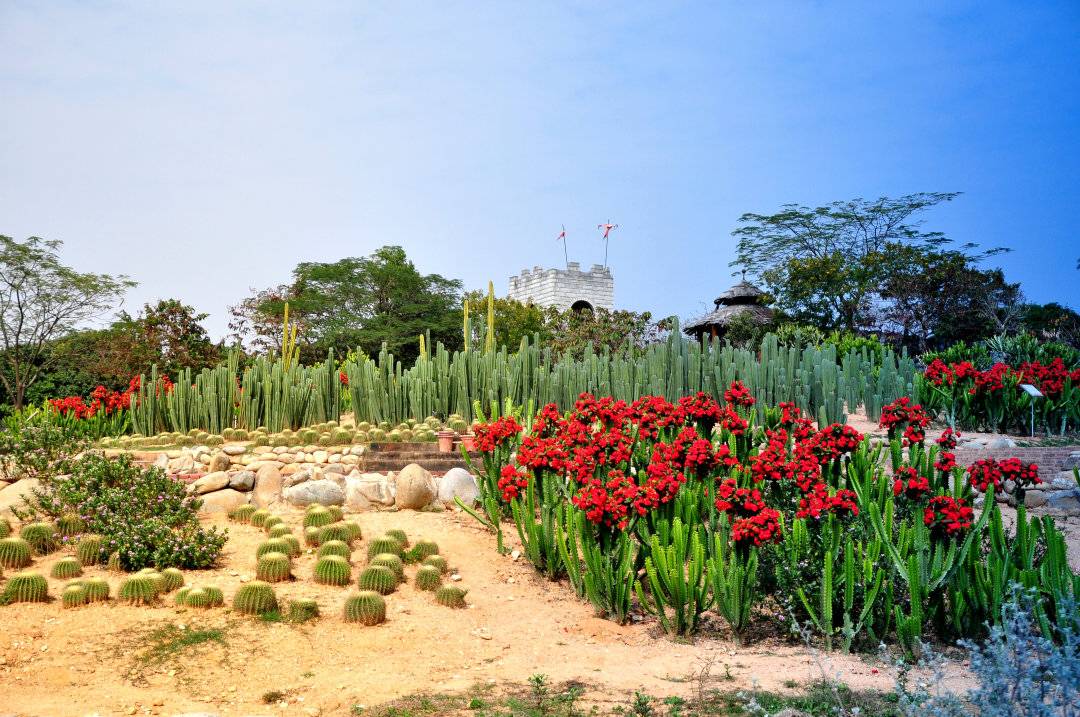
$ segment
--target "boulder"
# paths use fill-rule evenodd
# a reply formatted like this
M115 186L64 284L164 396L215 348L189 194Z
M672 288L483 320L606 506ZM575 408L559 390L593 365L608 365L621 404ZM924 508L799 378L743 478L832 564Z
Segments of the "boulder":
M276 464L266 464L256 472L255 486L252 496L252 503L258 507L265 508L280 500L283 488L283 478L280 470Z
M1037 492L1027 491L1025 493L1024 500L1025 506L1029 508L1034 508L1044 506L1048 501L1048 496L1046 492L1040 491Z
M245 491L249 491L253 489L255 483L256 473L250 470L242 470L232 474L229 479L229 487L236 490Z
M301 469L286 476L283 481L282 487L286 489L299 484L306 482L314 477L309 469Z
M30 497L32 489L40 489L42 486L40 479L30 478L25 478L12 483L0 491L0 515L10 511L13 506L17 508L23 505L23 497Z
M1053 513L1071 516L1080 515L1080 488L1067 491L1055 491L1048 494L1047 505L1047 509Z
M345 501L345 492L342 487L332 480L308 480L303 483L284 489L283 495L285 500L290 504L301 507L317 503L324 505L342 505Z
M182 473L191 471L194 466L194 457L190 454L185 453L174 459L170 460L168 468L171 472Z
M329 453L325 450L315 450L312 455L315 463L322 464L327 462L329 457Z
M1048 488L1052 490L1071 490L1080 487L1072 471L1064 471L1057 474L1049 483Z
M192 494L201 495L225 488L229 485L229 475L224 471L216 471L204 475L193 482L188 489Z
M239 456L246 453L246 447L242 445L231 444L223 446L222 450L226 455L233 456Z
M1080 467L1080 451L1070 453L1064 460L1062 464L1062 469L1069 472L1071 475L1071 470L1074 468Z
M208 472L212 473L227 470L231 464L229 456L219 451L211 456L208 468Z
M350 509L359 510L364 510L376 507L388 507L394 505L394 495L390 488L387 476L375 473L369 473L361 475L351 474L345 477L345 486L346 504Z
M430 473L418 464L413 463L408 465L391 480L395 486L395 503L398 508L419 510L433 502L438 495L438 487Z
M460 467L454 467L443 476L439 482L438 499L445 503L454 503L456 498L460 498L465 505L474 505L479 499L479 491L476 478L466 470Z
M255 460L247 465L247 469L257 473L261 469L265 466L270 466L279 469L284 465L277 461L269 460Z
M169 459L167 454L161 452L156 458L153 462L152 467L157 468L163 470L168 470L169 466Z
M1005 436L998 436L988 441L986 447L990 449L1007 449L1016 447L1015 441Z
M250 494L229 488L225 488L203 495L200 499L204 502L200 508L200 513L211 514L226 513L241 505L248 503Z

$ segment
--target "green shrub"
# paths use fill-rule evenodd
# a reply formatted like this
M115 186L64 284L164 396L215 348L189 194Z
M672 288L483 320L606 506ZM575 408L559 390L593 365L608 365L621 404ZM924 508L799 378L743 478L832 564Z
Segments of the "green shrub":
M327 555L337 555L347 559L351 556L351 548L344 541L332 540L321 545L318 549L316 553L318 557L323 557Z
M46 578L38 573L27 571L14 573L9 579L5 587L3 595L5 602L13 603L18 602L45 602L48 598L48 584Z
M455 586L444 586L437 589L435 593L435 598L438 604L452 608L466 608L465 596L468 590Z
M262 615L278 610L278 604L272 585L262 581L253 581L241 586L234 596L233 609L244 614L257 615Z
M291 547L288 541L282 538L272 538L262 543L256 548L256 557L257 559L268 553L274 552L289 555Z
M100 563L102 559L102 547L103 541L102 536L93 534L86 534L81 537L76 544L75 549L76 556L83 565L95 565Z
M134 605L148 605L156 601L159 593L159 580L151 575L143 574L137 574L126 579L121 583L116 597L123 602Z
M291 562L287 554L276 552L265 553L265 554L258 558L255 574L257 579L267 582L281 582L289 579L291 570Z
M417 572L415 580L415 585L418 590L431 591L436 590L442 586L442 574L439 569L433 566L421 566Z
M352 532L349 528L340 523L333 523L319 529L318 539L320 545L331 540L338 540L350 544L353 542Z
M344 608L344 618L346 622L360 623L369 626L379 624L385 621L386 608L385 601L379 593L371 591L361 591L347 599Z
M67 557L61 559L54 564L50 573L53 578L62 579L69 579L78 577L82 575L82 565L78 559L73 557Z
M35 554L40 555L46 555L57 549L59 544L55 526L46 522L34 522L26 525L21 529L20 536L28 543Z
M62 607L67 608L72 608L82 606L87 604L88 600L86 588L80 584L75 584L65 587L61 594Z
M371 540L368 547L368 554L369 558L379 554L386 553L402 556L403 552L403 547L397 539L390 536L385 535Z
M403 559L391 553L382 553L373 557L369 562L369 565L386 567L390 569L395 575L399 582L404 582L405 576Z
M316 601L308 598L298 598L290 602L288 616L289 621L295 623L302 623L319 617L319 609Z
M255 506L248 504L238 506L227 514L230 519L243 524L250 524L252 515L257 511Z
M19 537L7 537L0 540L0 567L16 569L20 569L28 566L31 562L31 546L27 541Z
M319 504L314 504L306 512L303 519L303 525L305 528L310 527L322 527L335 522L333 515L329 509Z
M446 559L440 555L433 555L426 558L422 561L422 566L431 566L437 568L441 574L446 574L449 569Z
M110 594L110 588L109 584L105 579L98 577L90 577L81 581L85 589L88 602L92 602L107 601Z
M372 590L383 595L389 594L395 590L398 584L398 578L391 569L383 566L377 566L373 565L364 569L361 573L358 580L358 587L362 590Z
M338 586L348 585L351 581L351 566L346 558L336 555L327 555L319 558L314 567L313 573L316 583Z

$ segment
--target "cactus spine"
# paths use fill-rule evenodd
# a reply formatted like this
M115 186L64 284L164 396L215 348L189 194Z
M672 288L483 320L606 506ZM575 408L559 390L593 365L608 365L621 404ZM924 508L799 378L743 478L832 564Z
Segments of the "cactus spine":
M310 527L322 527L331 523L335 522L331 511L324 506L316 504L310 507L305 514L303 520L303 525L305 528Z
M395 575L399 583L405 581L404 562L400 557L391 553L383 553L377 555L369 561L370 565L389 568Z
M247 524L251 522L251 517L257 510L255 506L248 504L239 506L228 513L228 517L233 520L242 524Z
M282 538L272 538L260 544L256 549L256 558L258 559L269 553L281 553L289 556L291 549L290 542Z
M183 586L185 579L183 574L179 569L170 567L161 571L161 578L162 592L165 593L171 592Z
M353 533L348 527L340 523L333 523L319 528L318 539L320 545L329 541L335 540L351 544L353 540Z

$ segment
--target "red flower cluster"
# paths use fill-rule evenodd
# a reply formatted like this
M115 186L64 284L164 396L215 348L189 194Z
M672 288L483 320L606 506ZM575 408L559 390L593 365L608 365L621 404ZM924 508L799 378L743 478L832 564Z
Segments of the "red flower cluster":
M737 482L733 477L719 483L716 488L715 506L721 512L727 513L733 518L753 517L767 508L759 490L755 489L738 487Z
M863 435L852 427L844 424L834 423L818 432L803 443L822 463L827 463L855 450L863 439Z
M955 454L949 451L942 451L938 456L934 463L934 467L938 470L944 473L950 472L957 466Z
M928 479L924 476L920 475L914 467L908 466L899 466L894 473L895 480L893 486L894 496L903 497L912 501L920 501L930 493L931 489Z
M339 380L342 385L347 386L349 385L349 379L347 374L343 369L339 373Z
M522 432L523 428L513 416L505 416L488 423L475 423L472 428L475 438L475 445L478 450L484 452L491 452L516 438Z
M840 517L849 516L857 516L859 512L856 494L851 490L839 489L832 493L825 483L818 483L800 501L795 517L818 519L828 512Z
M958 443L958 439L962 436L960 433L955 431L951 428L946 428L935 442L943 449L946 450L951 450L955 449Z
M725 402L731 405L746 407L750 407L754 405L756 401L747 388L740 382L740 381L736 380L731 383L729 387L724 393L724 398Z
M933 536L939 538L951 538L961 535L967 530L971 528L974 511L963 499L955 499L950 496L942 496L932 497L924 512L924 524L929 527Z
M905 427L903 435L905 446L925 441L925 432L930 423L930 419L920 404L913 404L908 397L901 397L882 408L880 426L887 429L891 439L901 426Z
M778 542L782 537L779 524L779 513L775 509L765 508L753 516L735 520L731 527L731 537L736 546L746 548L753 546L761 546L771 542Z
M1060 397L1064 391L1066 380L1075 385L1080 385L1080 368L1070 371L1066 367L1061 357L1055 357L1047 366L1036 361L1022 363L1017 370L1022 382L1034 384L1049 399L1054 400Z
M1003 459L997 463L1004 481L1013 481L1016 487L1022 489L1043 483L1039 477L1037 464L1032 463L1026 464L1016 457Z
M97 415L109 415L118 411L127 410L131 404L133 390L131 386L123 392L111 391L100 385L91 392L90 402L86 403L81 396L72 396L56 399L50 399L49 403L61 416L72 416L79 420L90 419ZM133 380L136 390L138 385L137 378Z
M501 470L500 477L497 484L502 494L503 500L508 502L516 498L527 489L528 481L528 475L526 471L522 469L517 469L511 465L505 465Z
M970 484L981 492L985 492L991 483L995 488L999 492L1003 484L1003 477L1002 472L996 460L991 458L977 460L967 467L967 471Z

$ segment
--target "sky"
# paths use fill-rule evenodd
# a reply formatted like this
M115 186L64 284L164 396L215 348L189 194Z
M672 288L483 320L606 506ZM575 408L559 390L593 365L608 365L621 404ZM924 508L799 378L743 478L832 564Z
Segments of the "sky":
M743 212L770 213L789 201L814 206L837 200L928 191L961 191L963 196L926 214L926 226L959 241L1014 249L995 259L1033 302L1057 301L1080 309L1080 238L1074 213L1080 205L1080 3L587 2L28 2L0 0L0 235L62 240L62 260L79 270L126 274L139 283L123 303L130 312L155 299L176 297L210 315L205 324L216 339L226 335L227 308L258 288L285 282L296 263L365 255L386 244L402 245L420 270L506 293L508 277L534 265L562 266L564 250L555 237L565 224L570 258L587 266L604 260L598 222L618 223L609 247L617 307L685 317L701 313L732 282L733 230Z

